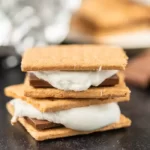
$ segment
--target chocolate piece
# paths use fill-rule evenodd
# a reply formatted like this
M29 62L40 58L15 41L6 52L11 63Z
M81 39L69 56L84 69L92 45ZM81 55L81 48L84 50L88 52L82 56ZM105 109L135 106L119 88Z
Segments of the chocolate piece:
M38 78L32 73L29 74L30 85L36 88L48 88L53 86L51 85L47 82L43 80ZM116 75L113 76L107 79L99 85L99 87L106 86L113 86L119 83L119 77Z
M150 80L150 66L149 68L150 60L150 50L148 50L146 51L132 59L131 60L129 63L125 72L125 78L127 82L135 86L142 88L147 88L149 86Z
M31 86L38 88L45 88L52 87L49 83L43 80L36 77L33 73L29 73L29 81Z
M59 127L62 125L58 124L44 120L41 120L33 119L25 117L26 121L30 124L35 128L39 130L49 129L52 128Z

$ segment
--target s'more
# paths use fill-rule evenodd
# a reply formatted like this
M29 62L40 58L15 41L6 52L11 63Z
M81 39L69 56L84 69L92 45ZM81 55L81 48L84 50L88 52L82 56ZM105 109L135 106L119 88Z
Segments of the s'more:
M122 47L127 49L138 48L146 48L150 46L150 17L149 13L150 11L150 6L144 5L141 4L131 0L84 0L86 1L82 1L82 4L79 10L73 18L72 21L71 30L68 38L73 39L84 39L88 41L91 41L95 43L100 43L114 45L118 45Z
M35 48L29 49L24 53L21 65L21 70L28 73L23 84L13 85L5 88L5 95L14 98L14 99L7 103L6 107L9 113L13 116L10 122L14 125L18 120L21 123L33 138L39 141L50 139L61 138L71 136L80 135L127 127L131 126L131 120L123 115L120 110L118 103L119 102L129 101L130 97L130 91L124 81L124 77L121 71L124 70L127 64L127 57L125 53L121 48L117 47L101 45L64 45L60 46L51 46L43 48Z

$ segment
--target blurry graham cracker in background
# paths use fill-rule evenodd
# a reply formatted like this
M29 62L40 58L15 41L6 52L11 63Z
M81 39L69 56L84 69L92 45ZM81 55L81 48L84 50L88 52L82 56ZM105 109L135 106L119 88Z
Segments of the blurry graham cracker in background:
M115 28L119 26L125 26L131 23L132 24L141 24L141 23L150 21L150 14L149 16L150 7L138 4L128 0L85 0L82 5L79 11L79 15L85 19L86 20L87 20L96 27L99 28Z
M150 7L133 2L129 0L84 0L79 10L73 18L72 21L70 34L69 34L68 38L73 39L82 35L82 38L85 38L86 40L98 43L104 43L113 44L118 43L111 39L112 34L113 35L122 35L131 33L133 34L139 31L141 32L146 30L150 30L150 17L149 13L150 11ZM122 45L122 41L120 45L120 46L125 47L123 46Z

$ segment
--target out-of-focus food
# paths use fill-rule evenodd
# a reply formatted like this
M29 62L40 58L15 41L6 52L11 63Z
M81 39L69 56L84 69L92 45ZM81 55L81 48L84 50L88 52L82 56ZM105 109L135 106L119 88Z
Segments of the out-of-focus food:
M69 38L74 39L84 38L89 40L89 38L92 42L119 45L124 48L130 49L133 48L140 48L149 47L150 45L150 7L148 6L139 4L129 0L83 0L82 6L81 7L79 11L74 17L72 21L72 25L71 30L69 37Z
M129 63L125 72L125 78L127 82L135 86L142 88L147 88L150 84L150 65L149 67L150 61L150 50L148 50L139 55L129 61Z

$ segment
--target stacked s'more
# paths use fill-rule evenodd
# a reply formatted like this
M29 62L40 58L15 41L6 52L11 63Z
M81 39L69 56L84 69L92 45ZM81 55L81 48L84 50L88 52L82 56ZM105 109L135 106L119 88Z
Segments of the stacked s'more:
M65 45L61 46L52 46L44 48L33 48L26 51L23 57L22 63L21 65L22 71L27 72L27 75L24 84L14 85L5 88L5 95L15 98L6 104L9 112L13 117L10 123L15 124L18 120L31 135L34 138L39 141L51 139L86 134L127 127L131 125L131 121L121 113L118 102L129 101L130 95L130 91L125 84L123 75L120 71L125 69L127 62L127 56L121 48L117 47L94 45Z

